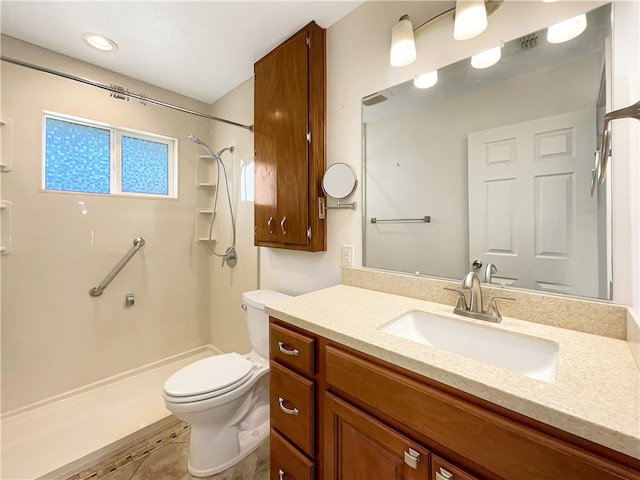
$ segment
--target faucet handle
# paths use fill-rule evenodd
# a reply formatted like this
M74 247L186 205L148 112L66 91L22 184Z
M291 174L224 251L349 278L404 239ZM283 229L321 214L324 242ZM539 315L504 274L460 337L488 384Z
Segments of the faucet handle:
M501 296L491 296L485 313L495 318L498 323L502 320L501 314L500 314L495 300L505 300L514 302L517 301L513 298Z
M464 310L468 310L468 308L465 297L463 292L457 289L446 287L442 287L446 290L454 292L458 294L458 298L457 303L455 308L457 309Z

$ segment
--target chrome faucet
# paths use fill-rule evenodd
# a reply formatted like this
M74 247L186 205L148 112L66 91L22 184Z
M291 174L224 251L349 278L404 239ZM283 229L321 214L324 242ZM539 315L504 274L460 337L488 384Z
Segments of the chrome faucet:
M492 275L493 273L497 273L497 269L496 265L492 263L488 263L485 268L483 275L482 283L486 283L491 284L492 282Z
M445 290L455 291L458 295L458 301L452 313L476 319L498 323L502 321L496 302L497 299L512 301L516 301L512 298L497 296L491 296L486 310L484 311L481 285L478 276L475 272L471 271L464 278L461 283L462 290L445 287ZM468 307L464 292L465 289L469 289L470 293Z
M470 271L464 278L461 284L463 289L470 289L469 307L467 311L474 312L483 312L483 307L482 292L480 282L478 276L474 271Z

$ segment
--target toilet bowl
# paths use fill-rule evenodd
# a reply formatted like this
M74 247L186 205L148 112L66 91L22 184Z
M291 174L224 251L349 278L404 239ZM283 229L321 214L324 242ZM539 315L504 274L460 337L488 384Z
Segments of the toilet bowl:
M163 395L167 409L182 420L190 424L191 428L188 469L192 475L202 477L216 474L232 466L257 448L269 436L268 339L268 315L263 311L266 305L289 296L268 290L256 290L243 293L243 304L252 350L249 354L228 353L202 359L184 367L169 377L164 384Z

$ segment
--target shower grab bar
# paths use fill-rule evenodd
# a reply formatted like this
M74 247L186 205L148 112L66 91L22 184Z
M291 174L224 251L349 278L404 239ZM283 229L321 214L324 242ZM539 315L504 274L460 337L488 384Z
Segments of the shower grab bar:
M133 241L133 246L108 274L99 285L90 289L89 294L92 297L100 296L111 282L137 252L140 249L145 245L145 240L141 237L136 237Z
M370 222L374 224L376 223L387 222L411 223L431 223L431 216L425 216L421 218L394 219L379 219L375 217L371 217Z

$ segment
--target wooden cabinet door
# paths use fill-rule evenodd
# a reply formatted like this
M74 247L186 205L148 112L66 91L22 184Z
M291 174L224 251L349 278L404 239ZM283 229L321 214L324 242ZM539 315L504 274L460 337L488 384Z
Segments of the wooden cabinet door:
M254 144L255 148L255 211L256 243L273 242L285 244L306 245L309 222L309 194L308 190L309 146L307 135L309 131L309 85L307 33L303 31L293 37L255 64Z
M388 480L428 480L430 455L426 449L405 437L389 427L329 393L325 393L324 417L325 437L324 459L325 469L325 478L337 480L360 480L365 479Z

